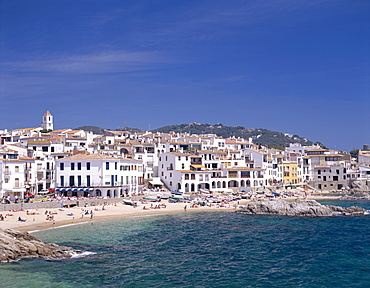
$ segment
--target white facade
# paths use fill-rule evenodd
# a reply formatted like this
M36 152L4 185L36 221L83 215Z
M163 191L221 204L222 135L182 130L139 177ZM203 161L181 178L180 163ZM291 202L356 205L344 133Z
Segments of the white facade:
M72 156L56 160L56 186L60 192L72 192L68 194L74 194L80 196L90 194L90 196L107 197L116 197L137 194L140 190L143 183L142 174L142 162L137 160L121 158L115 158L100 154L77 154Z
M47 110L43 116L42 119L41 128L44 130L54 130L53 125L53 117L49 111Z
M17 158L13 159L7 157L7 159L0 159L0 198L9 196L12 201L17 197L21 200L24 196L25 188L25 162Z

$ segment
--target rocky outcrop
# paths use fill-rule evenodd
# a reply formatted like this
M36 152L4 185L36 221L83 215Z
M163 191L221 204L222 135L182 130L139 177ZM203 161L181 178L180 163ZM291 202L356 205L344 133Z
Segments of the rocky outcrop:
M314 200L297 200L293 202L289 202L284 200L276 199L270 199L272 200L258 201L252 201L241 207L238 213L249 214L261 214L278 215L295 216L318 217L324 217L340 215L363 215L368 211L364 209L356 206L345 208L339 206L323 205Z
M0 228L0 262L7 262L16 260L22 258L37 258L52 259L69 258L76 254L82 253L69 247L60 246L52 243L45 243L26 232L21 232L11 229L4 230Z

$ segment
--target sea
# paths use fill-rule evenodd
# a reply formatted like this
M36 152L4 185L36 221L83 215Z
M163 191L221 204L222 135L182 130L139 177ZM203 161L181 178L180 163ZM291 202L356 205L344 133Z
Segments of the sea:
M347 216L316 218L258 215L245 215L221 210L214 212L186 212L175 214L137 217L97 221L90 223L34 232L33 235L44 241L51 242L87 251L82 257L59 260L23 259L16 262L0 264L0 287L133 287L340 287L370 287L370 216ZM346 206L359 206L370 210L370 201L319 201L323 204Z

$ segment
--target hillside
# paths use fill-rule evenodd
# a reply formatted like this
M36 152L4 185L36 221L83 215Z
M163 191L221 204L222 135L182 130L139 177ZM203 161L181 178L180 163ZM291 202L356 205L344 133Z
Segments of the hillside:
M90 132L93 132L93 134L104 134L104 131L108 129L100 128L102 127L92 126L80 126L82 127L74 128L74 130L82 130Z
M222 137L226 138L231 137L240 137L248 140L250 137L253 139L253 143L260 144L265 146L279 148L283 149L284 147L289 146L289 143L300 143L303 145L312 145L313 142L305 138L295 135L286 134L279 132L261 128L257 129L250 128L248 129L242 126L233 127L231 126L225 126L221 124L214 124L216 125L193 123L186 124L165 126L151 131L156 132L168 133L170 132L183 133L187 132L191 134L215 134Z
M208 124L191 123L189 124L171 125L152 130L150 132L157 133L155 132L168 133L173 132L177 133L204 134L214 134L225 138L234 137L238 138L238 137L246 139L252 138L253 143L276 148L283 149L291 143L300 143L303 145L311 145L315 143L297 135L286 134L279 132L261 128L256 129L250 128L246 128L242 126L232 127L234 126L225 126L221 123L212 125ZM103 134L105 130L110 130L94 126L83 126L75 129L79 129L87 131L91 131L95 134ZM127 127L123 127L115 130L120 131L128 131L133 133L138 132L143 132L142 130L135 128ZM317 141L317 144L323 145Z

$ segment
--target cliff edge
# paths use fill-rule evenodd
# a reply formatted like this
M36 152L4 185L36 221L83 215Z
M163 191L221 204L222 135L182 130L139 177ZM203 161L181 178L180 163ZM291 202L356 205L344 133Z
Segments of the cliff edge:
M266 214L271 215L299 216L314 217L323 217L343 215L349 216L354 215L363 215L367 214L367 210L360 207L354 206L345 208L339 206L323 205L314 200L297 200L293 202L289 202L284 200L276 199L270 199L272 200L258 201L252 201L241 207L241 209L237 213L256 215Z
M45 243L35 237L31 235L27 232L21 232L11 229L7 229L5 230L0 228L0 262L8 262L16 260L22 258L35 258L54 259L69 258L76 254L82 253L81 251L75 250L69 247L60 246L56 244L50 243Z

